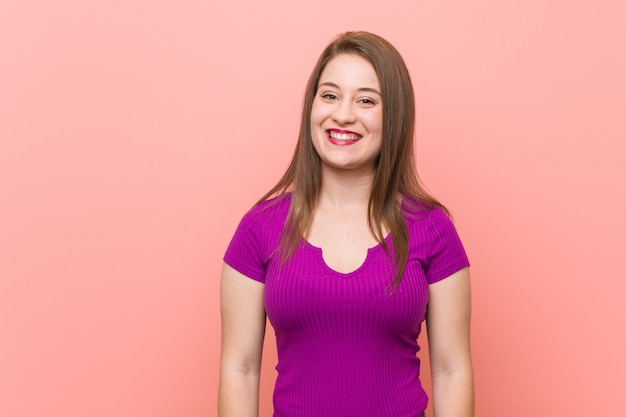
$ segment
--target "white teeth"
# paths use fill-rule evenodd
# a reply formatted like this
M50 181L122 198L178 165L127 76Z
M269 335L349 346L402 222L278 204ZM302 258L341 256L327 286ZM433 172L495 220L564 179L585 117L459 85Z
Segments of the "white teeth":
M358 135L341 133L330 131L329 134L330 137L336 140L338 140L355 141L357 140L361 137Z

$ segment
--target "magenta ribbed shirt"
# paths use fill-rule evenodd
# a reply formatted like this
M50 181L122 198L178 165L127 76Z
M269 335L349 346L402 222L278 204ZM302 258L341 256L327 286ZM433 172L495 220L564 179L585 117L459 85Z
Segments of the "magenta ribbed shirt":
M252 279L265 283L265 306L268 317L275 331L278 351L277 378L274 394L274 417L418 417L426 407L428 398L419 381L420 362L416 355L419 350L417 339L425 318L428 299L428 284L436 282L469 265L467 257L456 231L447 215L440 208L416 210L405 213L409 234L409 258L401 283L395 292L391 293L388 288L394 277L393 262L380 244L370 249L364 262L357 270L349 273L338 273L325 264L321 249L303 241L290 261L280 269L280 257L276 252L291 200L289 193L275 200L257 205L244 216L225 254L224 261L238 271ZM392 247L392 236L385 240Z

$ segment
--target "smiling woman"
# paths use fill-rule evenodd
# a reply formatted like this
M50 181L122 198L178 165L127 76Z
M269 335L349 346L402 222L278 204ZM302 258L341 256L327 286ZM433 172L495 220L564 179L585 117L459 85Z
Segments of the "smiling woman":
M418 378L420 367L418 337L425 319L428 327L435 410L438 416L473 416L473 387L469 340L470 303L468 258L444 207L424 191L416 176L413 147L415 109L413 91L406 66L396 49L381 37L365 32L349 32L338 37L322 53L307 84L299 138L292 162L281 180L244 216L225 254L221 285L222 349L219 407L219 417L258 416L258 387L266 314L275 330L279 357L274 398L275 417L422 416L429 400Z

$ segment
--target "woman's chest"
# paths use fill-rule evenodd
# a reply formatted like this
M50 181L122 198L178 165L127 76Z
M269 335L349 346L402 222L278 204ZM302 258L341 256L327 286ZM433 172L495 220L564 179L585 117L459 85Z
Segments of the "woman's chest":
M392 286L395 270L392 261L381 246L370 249L360 267L349 273L337 272L327 265L320 249L306 244L297 250L290 262L281 267L280 262L270 262L265 284L265 306L268 317L277 333L284 333L309 331L343 335L353 329L365 329L373 334L404 334L417 337L421 323L425 317L428 298L428 286L420 261L409 261L400 284L395 290Z

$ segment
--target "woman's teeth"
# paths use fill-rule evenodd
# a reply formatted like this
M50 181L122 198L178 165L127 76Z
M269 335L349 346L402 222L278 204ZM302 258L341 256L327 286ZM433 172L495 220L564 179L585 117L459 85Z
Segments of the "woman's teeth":
M332 132L329 132L329 136L333 139L337 140L350 141L355 141L360 139L360 136L355 134L350 134L334 132L330 131Z

